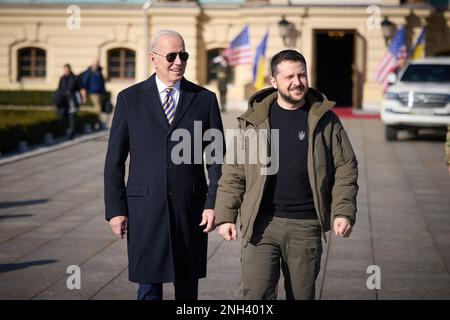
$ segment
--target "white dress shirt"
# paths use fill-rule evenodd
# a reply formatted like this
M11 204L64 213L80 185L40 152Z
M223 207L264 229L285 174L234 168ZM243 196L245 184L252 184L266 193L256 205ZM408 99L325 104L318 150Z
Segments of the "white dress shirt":
M168 86L163 83L158 77L156 74L155 78L158 91L160 98L162 106L166 97L166 93L165 91ZM174 112L176 112L176 110L180 94L180 81L178 81L173 85L172 89L173 87L172 93L171 93L174 104Z

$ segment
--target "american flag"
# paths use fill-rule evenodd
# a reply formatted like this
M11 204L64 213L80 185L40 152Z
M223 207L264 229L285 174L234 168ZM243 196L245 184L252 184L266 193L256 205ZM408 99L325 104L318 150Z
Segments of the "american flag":
M229 46L225 49L224 54L227 58L228 62L231 66L242 64L252 64L252 59L249 38L249 29L246 25L243 30L232 40Z
M388 84L388 76L394 69L397 65L400 59L404 59L407 57L406 42L406 30L403 25L397 32L394 37L389 47L387 52L380 63L376 72L375 80L383 86L383 90L386 91Z

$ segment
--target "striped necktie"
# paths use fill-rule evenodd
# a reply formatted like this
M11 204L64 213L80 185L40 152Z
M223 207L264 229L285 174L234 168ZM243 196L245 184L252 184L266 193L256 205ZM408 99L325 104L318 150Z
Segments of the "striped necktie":
M166 94L165 99L163 105L163 109L170 125L174 117L175 112L174 101L172 95L173 88L169 87L168 86L165 90Z

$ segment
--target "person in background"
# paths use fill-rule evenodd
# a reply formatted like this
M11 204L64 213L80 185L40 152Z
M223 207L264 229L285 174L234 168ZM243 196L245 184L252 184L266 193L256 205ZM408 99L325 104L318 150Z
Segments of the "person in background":
M227 89L228 84L229 80L229 66L225 57L225 56L221 55L221 56L216 57L213 62L218 64L217 65L216 70L218 88L219 92L220 100L221 111L224 112L226 111Z
M72 71L70 64L66 63L63 67L63 74L60 79L58 87L55 94L55 103L60 117L66 120L67 124L66 134L69 139L73 139L75 135L76 117L76 113L78 112L80 105L86 101L86 93L82 86L80 79Z
M100 124L102 129L106 128L108 123L109 117L103 110L102 106L106 101L106 96L105 81L102 72L102 68L99 64L98 59L94 59L93 63L80 75L82 81L83 87L87 92L93 104L94 110L99 116Z

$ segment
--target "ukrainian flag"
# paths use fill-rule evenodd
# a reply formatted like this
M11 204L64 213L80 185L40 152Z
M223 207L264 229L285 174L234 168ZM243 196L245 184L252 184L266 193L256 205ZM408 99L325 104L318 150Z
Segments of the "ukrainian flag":
M268 35L269 31L267 31L263 37L261 41L256 50L253 69L253 79L254 85L257 90L261 90L264 86L265 80L264 82L265 68L265 51L266 51Z
M425 28L423 28L419 36L413 51L411 55L411 60L418 59L424 58L425 54L425 46L424 42L425 34Z

